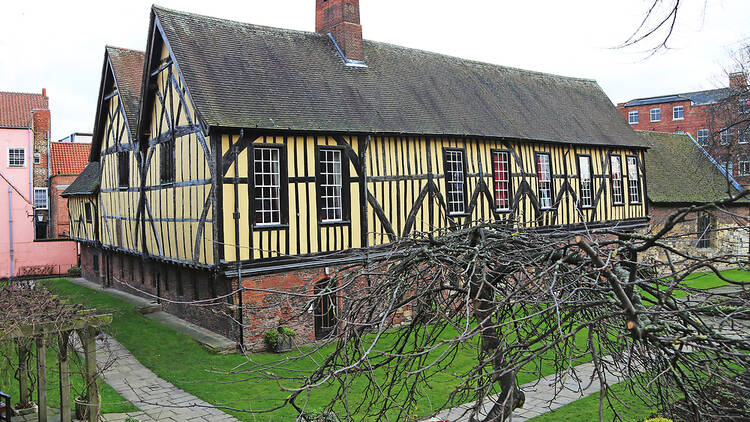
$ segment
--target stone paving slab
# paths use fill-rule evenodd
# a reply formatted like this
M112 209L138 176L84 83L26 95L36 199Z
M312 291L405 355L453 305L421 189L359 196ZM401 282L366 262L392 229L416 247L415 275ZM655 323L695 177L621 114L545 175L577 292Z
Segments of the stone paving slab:
M572 376L561 385L557 382L555 374L550 375L520 386L527 397L523 407L514 411L511 420L515 422L522 422L553 410L600 391L600 385L594 376L595 369L593 363L585 363L575 367ZM473 402L445 410L433 418L428 419L424 422L444 421L457 422L468 422L470 413L476 402ZM487 415L494 404L491 400L481 404L480 411L480 416Z
M106 414L102 416L103 420L109 422L120 422L130 416L144 422L179 422L183 421L208 422L224 421L231 422L237 422L235 418L213 407L208 403L176 387L170 383L160 378L142 364L116 340L103 334L97 341L97 363L102 371L101 375L104 380L123 397L139 408L140 412L124 414Z

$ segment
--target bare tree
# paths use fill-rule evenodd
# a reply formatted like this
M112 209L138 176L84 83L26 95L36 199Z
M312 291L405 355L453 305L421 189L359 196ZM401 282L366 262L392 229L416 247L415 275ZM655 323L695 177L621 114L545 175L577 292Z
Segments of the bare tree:
M618 48L624 48L639 45L647 45L647 51L652 55L669 48L669 42L672 38L678 26L679 20L685 8L690 7L698 7L700 2L686 2L683 0L651 0L646 3L647 7L645 11L644 16L637 28ZM704 12L708 4L708 0L703 0L702 5Z
M629 389L642 401L663 411L702 421L715 417L750 417L748 404L726 407L729 400L749 390L744 368L750 367L750 326L745 322L750 297L741 285L723 277L720 268L747 264L747 251L710 256L672 246L673 229L706 210L729 213L737 222L737 230L746 230L747 216L735 214L727 206L738 200L738 196L711 205L686 207L674 212L657 232L641 233L613 228L600 230L518 229L513 225L486 224L436 236L427 234L390 244L365 266L355 266L338 271L325 291L307 297L311 304L323 296L334 295L338 306L337 325L329 338L311 349L303 348L296 356L261 365L249 362L248 373L276 379L288 396L259 412L292 406L305 416L309 398L322 388L337 391L325 409L343 420L409 420L433 383L453 382L453 391L439 403L432 402L433 414L461 403L476 403L465 408L470 420L503 421L526 401L517 381L522 371L541 376L545 367L553 369L560 390L565 378L576 379L575 364L588 360L594 363L595 377L577 380L583 384L595 382L601 385L600 413L620 399L608 386L623 380L630 380ZM711 272L737 289L720 293L708 293L685 285L697 272ZM476 359L471 367L456 366L457 358L469 354ZM667 257L663 262L641 258L657 250ZM364 392L365 401L352 400L349 395L354 391ZM294 362L314 363L307 372Z

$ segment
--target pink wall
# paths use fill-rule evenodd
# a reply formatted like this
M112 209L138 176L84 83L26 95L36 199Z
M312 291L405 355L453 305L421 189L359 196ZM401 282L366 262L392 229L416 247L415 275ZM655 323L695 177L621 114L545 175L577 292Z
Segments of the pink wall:
M44 241L29 242L17 244L14 254L14 276L27 276L57 274L63 274L70 268L77 264L77 243L71 240L48 240Z
M27 272L36 267L62 266L75 264L77 257L75 242L34 242L33 200L30 182L31 178L30 168L33 164L33 151L29 148L30 132L26 129L10 129L0 128L0 278L11 276L10 214L12 215L13 239L13 275L20 275L25 267ZM26 166L21 168L8 168L8 148L24 148L26 152ZM9 204L11 209L9 215Z

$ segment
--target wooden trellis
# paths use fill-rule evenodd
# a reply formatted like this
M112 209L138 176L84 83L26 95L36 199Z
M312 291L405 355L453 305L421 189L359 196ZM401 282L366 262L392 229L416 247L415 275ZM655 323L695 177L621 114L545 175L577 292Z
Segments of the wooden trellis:
M27 357L32 351L32 347L36 347L36 358L38 421L47 422L47 366L46 362L47 348L51 341L58 342L58 355L61 422L71 422L71 415L70 376L71 376L69 351L72 347L71 341L74 333L79 337L85 359L84 378L86 386L86 421L97 422L99 414L99 396L97 384L96 339L101 327L110 324L113 317L109 314L98 314L62 302L43 288L27 284L11 284L0 289L0 336L0 342L17 345L19 368L19 403L26 406L32 402L29 396Z

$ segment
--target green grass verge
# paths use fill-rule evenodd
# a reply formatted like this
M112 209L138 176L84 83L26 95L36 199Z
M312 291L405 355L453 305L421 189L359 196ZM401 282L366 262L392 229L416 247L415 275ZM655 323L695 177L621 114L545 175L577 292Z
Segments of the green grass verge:
M109 332L120 342L143 364L164 379L204 400L242 409L256 410L268 407L269 403L258 399L280 399L286 396L277 383L260 377L243 374L227 375L220 372L237 368L241 369L247 367L247 359L240 355L213 355L192 339L160 323L151 320L138 313L133 306L113 297L60 279L46 282L50 290L75 302L113 313L114 317ZM451 366L451 373L445 371L436 375L429 386L424 386L421 399L412 413L421 417L432 413L433 409L447 399L448 395L461 380L454 375L467 371L476 364L476 350L470 346L459 352ZM296 416L294 410L288 407L269 414L255 415L242 412L230 412L240 419L246 421L263 421L290 420ZM327 404L334 394L330 389L322 388L311 393L308 408L317 408ZM295 370L308 370L315 364L310 360L286 364L287 371L274 371L279 375L289 374ZM269 363L278 359L284 355L257 353L249 356L257 364ZM353 404L363 399L363 387L355 382L350 391L349 397ZM538 373L530 367L528 372L519 373L519 382L523 384L538 378ZM550 374L555 370L544 361L540 363L542 376ZM583 346L586 340L586 332L581 332L577 339L578 345ZM324 348L315 358L322 359L327 352ZM585 355L578 363L584 363L589 358Z

